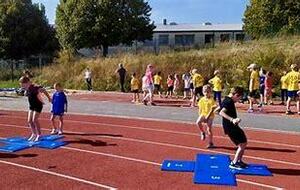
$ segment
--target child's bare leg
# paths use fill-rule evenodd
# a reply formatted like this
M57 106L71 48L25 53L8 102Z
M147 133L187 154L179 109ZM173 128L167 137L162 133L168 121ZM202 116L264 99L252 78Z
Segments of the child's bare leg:
M30 141L34 139L36 135L33 122L33 111L30 110L28 113L28 115L27 122L31 130L31 134L29 138L27 139Z
M286 106L286 110L289 111L290 111L290 107L291 99L289 96L287 102Z
M41 135L40 124L38 119L40 114L41 113L39 113L35 111L33 113L33 123L36 133L36 139L35 137L34 141L38 141Z
M208 141L209 145L212 145L213 143L213 134L212 130L213 120L212 119L208 119L207 123L207 127Z
M50 120L52 124L52 129L51 134L52 134L56 133L57 129L55 125L55 117L57 117L52 114Z
M233 160L233 163L238 163L236 162L241 161L246 147L247 145L247 143L242 143L238 145L238 148L236 152L235 156Z
M199 116L196 122L196 124L199 128L201 133L201 140L205 140L205 132L203 128L202 122L204 122L204 117L203 116Z
M63 116L59 116L59 127L58 134L61 135L63 134L63 126L64 122L63 121Z
M140 102L140 97L138 92L137 95L137 101Z

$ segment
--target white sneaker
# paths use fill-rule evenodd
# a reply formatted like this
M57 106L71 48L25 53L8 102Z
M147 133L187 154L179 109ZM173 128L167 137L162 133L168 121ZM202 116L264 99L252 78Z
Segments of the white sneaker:
M52 130L50 134L54 135L58 133L57 129L52 129Z
M33 141L36 137L33 133L28 139L28 141Z
M61 130L59 130L57 134L59 135L63 135L63 131Z
M35 139L32 141L36 142L39 141L40 137L40 135L37 135Z

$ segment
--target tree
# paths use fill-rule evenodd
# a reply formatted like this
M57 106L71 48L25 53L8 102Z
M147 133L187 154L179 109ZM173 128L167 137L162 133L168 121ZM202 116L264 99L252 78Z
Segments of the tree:
M57 43L55 39L55 32L53 28L48 23L48 21L45 15L45 7L42 5L32 4L31 0L0 0L0 58L9 59L15 60L25 58L31 55L35 55L52 51L58 47Z
M103 52L103 57L107 55L109 46L118 45L122 43L125 44L132 44L134 40L140 41L144 41L152 38L153 30L155 27L153 23L150 23L150 15L151 7L143 0L81 0L83 1L75 0L60 0L56 13L56 24L59 41L63 48L73 50L83 48L102 48Z
M259 38L265 36L273 36L280 33L289 34L296 34L300 32L300 15L298 14L300 10L300 2L292 0L251 0L249 7L248 5L244 14L244 30L254 38Z

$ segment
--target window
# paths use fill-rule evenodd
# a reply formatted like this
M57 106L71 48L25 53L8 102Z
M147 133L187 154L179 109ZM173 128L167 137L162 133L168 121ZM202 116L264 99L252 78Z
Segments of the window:
M169 45L169 35L159 35L159 45Z
M245 37L245 34L236 34L236 41L244 41Z
M153 46L154 45L153 40L145 40L144 45L145 46Z
M220 37L220 41L223 42L229 42L230 40L230 34L221 34Z
M205 37L205 44L212 43L214 39L214 34L206 34Z
M175 45L183 45L181 46L189 45L193 45L194 43L194 41L195 35L175 35Z

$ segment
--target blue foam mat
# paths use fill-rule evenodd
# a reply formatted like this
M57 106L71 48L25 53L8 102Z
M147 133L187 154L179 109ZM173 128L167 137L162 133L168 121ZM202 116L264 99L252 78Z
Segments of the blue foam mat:
M230 158L228 155L220 154L198 154L196 158L195 170L194 179L194 183L199 184L204 184L223 185L237 186L236 179L235 174L230 171L229 168Z
M195 167L195 162L193 161L176 160L164 160L161 169L163 171L174 171L189 172L193 172Z
M231 172L230 171L226 172L218 172L214 171L198 172L196 170L194 177L194 183L197 184L204 184L221 185L236 186L237 184L235 175Z
M45 135L41 136L40 140L43 141L53 141L64 138L64 136L60 135Z
M230 158L228 155L220 154L197 154L196 159L196 163L200 163L198 164L197 165L197 170L205 171L218 170L224 171L228 170L228 166L230 162Z
M0 140L3 142L11 143L15 143L22 142L20 143L27 141L27 138L19 136L15 136L17 137L11 137Z
M27 144L9 143L5 144L3 144L5 145L0 147L0 152L8 152L10 153L26 149L31 147L33 147Z
M234 169L230 169L232 173L237 174L250 175L267 176L272 176L272 173L271 173L266 165L253 164L249 164L249 167L248 167L244 169L238 169L240 170Z
M48 141L44 140L42 141L38 141L36 145L33 147L43 148L50 149L54 149L58 148L67 144L66 142L62 141Z

